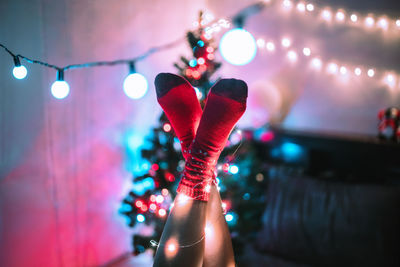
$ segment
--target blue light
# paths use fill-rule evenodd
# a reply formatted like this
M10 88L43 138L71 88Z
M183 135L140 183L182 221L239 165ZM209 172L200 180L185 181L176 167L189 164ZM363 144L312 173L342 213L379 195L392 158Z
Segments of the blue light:
M231 222L234 218L234 216L233 215L228 213L228 214L225 215L225 218L227 222Z
M249 193L245 193L243 196L244 201L245 200L249 200L250 198L250 194Z
M136 194L141 196L142 195L146 193L146 191L155 189L155 184L153 178L149 177L146 178L140 181L134 182L134 187L133 185L132 191Z
M27 75L27 68L26 70L25 66L21 65L19 66L15 66L13 69L13 76L17 79L24 79Z
M237 28L231 30L224 34L220 42L219 47L222 56L225 60L234 65L243 65L247 64L253 60L257 52L257 47L256 42L253 36L249 32L243 29Z
M197 46L202 47L204 46L204 41L200 40L197 42Z
M237 174L239 171L239 167L235 165L230 165L228 169L228 172L232 174Z
M197 60L195 59L191 59L189 62L189 66L191 67L195 67L197 64Z
M145 221L145 216L141 214L139 214L136 216L136 220L141 223Z
M139 99L143 97L146 93L148 89L148 83L145 77L142 75L138 73L130 73L125 79L123 85L123 89L126 95L131 98L134 99Z
M294 143L288 142L282 144L281 149L283 158L288 161L294 161L298 160L303 156L303 152L304 152L302 147Z
M237 215L233 212L228 212L225 216L225 220L226 220L228 225L232 225L231 226L236 224L237 220Z
M67 82L63 80L58 80L54 82L51 87L51 92L54 97L58 99L62 99L68 96L69 92L70 92L70 88Z

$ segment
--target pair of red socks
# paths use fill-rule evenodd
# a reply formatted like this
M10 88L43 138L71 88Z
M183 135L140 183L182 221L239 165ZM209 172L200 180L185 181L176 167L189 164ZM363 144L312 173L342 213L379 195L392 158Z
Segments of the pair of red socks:
M231 131L246 109L247 90L247 86L245 82L241 80L231 79L223 79L217 82L210 90L204 110L202 110L194 89L184 78L170 73L159 73L155 80L157 99L173 127L177 136L181 143L182 152L186 162L181 181L178 186L177 192L187 195L191 198L203 201L207 201L209 197L209 193L214 177L214 172L219 156L225 145Z

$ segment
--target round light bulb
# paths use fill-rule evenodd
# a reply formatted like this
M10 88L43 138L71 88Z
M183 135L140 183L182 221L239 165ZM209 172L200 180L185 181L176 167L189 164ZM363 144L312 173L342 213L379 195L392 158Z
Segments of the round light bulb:
M143 97L146 93L148 88L148 83L145 77L142 75L138 73L130 73L125 79L123 85L123 89L126 95L131 98L134 99L139 99Z
M306 56L310 56L311 55L311 51L310 48L306 47L304 48L303 49L303 54Z
M317 58L313 58L311 62L311 64L313 68L318 70L321 69L322 65L322 63L321 59Z
M314 5L312 4L307 4L306 6L307 10L311 12L314 11Z
M374 69L370 69L367 71L367 75L370 77L372 77L376 74L375 73Z
M243 65L247 64L253 60L257 52L257 47L256 42L253 36L247 31L243 29L237 28L226 32L221 39L219 46L220 51L223 58L230 63L234 65Z
M13 69L13 76L17 79L24 79L27 75L27 68L26 70L25 66L21 65L19 66L15 66Z
M274 43L270 42L269 41L266 45L267 50L271 52L275 50L275 46Z
M58 80L54 82L51 87L51 92L54 97L58 99L62 99L68 96L70 91L70 88L67 82L62 80Z
M356 67L354 71L355 75L360 76L362 72L362 70L361 69L357 67L357 69Z
M283 38L281 41L282 46L287 48L288 47L291 45L291 40L288 38Z
M356 14L352 14L350 17L351 21L353 22L357 22L358 18Z

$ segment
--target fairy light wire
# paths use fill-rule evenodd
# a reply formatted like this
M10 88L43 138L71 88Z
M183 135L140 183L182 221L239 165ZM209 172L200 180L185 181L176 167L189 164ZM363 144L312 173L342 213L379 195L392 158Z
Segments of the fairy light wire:
M86 68L102 66L111 66L124 64L128 64L134 62L140 61L146 58L155 53L169 49L175 47L186 39L186 37L181 37L169 43L163 45L152 47L142 54L133 58L115 60L111 61L99 61L91 62L76 64L72 64L62 67L42 61L34 59L32 59L20 54L16 54L9 49L4 45L0 43L0 47L1 47L14 58L19 58L23 59L29 63L34 64L38 64L46 67L55 69L59 71L61 70L65 70L81 68Z

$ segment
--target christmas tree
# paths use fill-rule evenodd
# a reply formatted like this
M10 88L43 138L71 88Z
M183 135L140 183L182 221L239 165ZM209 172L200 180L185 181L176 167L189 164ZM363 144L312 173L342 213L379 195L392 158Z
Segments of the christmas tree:
M184 167L185 163L180 150L180 145L167 118L163 112L159 119L159 125L152 129L152 133L146 138L150 148L141 148L141 155L148 163L148 170L143 174L133 176L133 189L123 201L121 212L127 217L129 226L134 227L138 224L146 224L152 229L151 233L138 233L133 236L133 246L135 255L142 252L149 248L155 249L150 240L159 240L172 203L175 196L180 174ZM261 163L263 150L257 140L268 140L270 133L265 131L242 130L234 129L217 165L218 175L217 179L225 213L225 218L231 230L235 252L239 254L243 244L252 240L252 234L261 226L261 217L265 203L264 198L265 186L260 186L266 181L264 177L267 167ZM180 62L174 64L180 74L192 84L196 91L199 100L203 107L208 92L215 81L211 80L214 73L220 68L221 64L215 60L216 47L211 36L206 34L201 22L203 16L200 12L199 29L187 33L187 40L192 52L192 58L180 57Z

